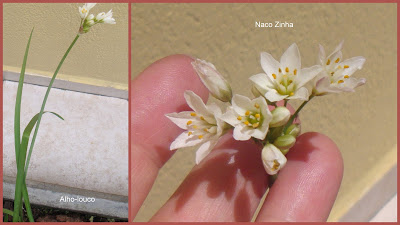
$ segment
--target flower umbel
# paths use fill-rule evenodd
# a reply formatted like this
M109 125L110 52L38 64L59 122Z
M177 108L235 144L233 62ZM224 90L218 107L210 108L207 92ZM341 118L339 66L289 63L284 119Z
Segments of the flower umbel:
M170 150L193 146L200 145L196 153L196 162L197 164L208 155L208 154L216 144L221 135L225 132L226 125L219 117L222 113L220 108L217 104L205 105L201 98L191 91L185 91L184 95L188 105L195 111L186 111L178 113L171 113L166 115L169 119L182 129L186 130L173 141L170 146Z
M342 61L342 54L341 50L343 45L343 40L327 58L324 49L322 45L319 45L320 50L319 53L319 61L323 68L320 74L314 79L313 93L318 96L323 95L330 93L349 92L354 92L356 87L360 86L366 83L366 78L361 78L359 79L352 77L353 73L362 68L365 62L365 58L361 56L355 57Z
M315 77L322 68L319 66L314 66L309 68L301 69L301 60L300 53L296 44L292 44L281 57L280 62L276 61L269 53L263 52L261 54L261 65L265 73L261 73L250 77L258 91L266 97L271 103L285 99L295 99L308 100L309 94L307 89L303 86Z
M79 34L83 34L89 32L90 28L95 25L99 23L114 24L116 24L115 20L112 16L112 10L108 11L107 13L103 12L98 14L96 17L92 14L89 15L89 11L97 4L95 3L86 3L81 7L79 7L79 11L81 18L81 22L79 30Z
M235 94L232 100L232 106L228 108L227 112L220 118L234 127L234 131L233 136L236 140L247 140L253 137L262 140L266 137L271 119L272 119L272 115L268 108L267 102L263 97L259 97L255 99L251 100L244 96Z

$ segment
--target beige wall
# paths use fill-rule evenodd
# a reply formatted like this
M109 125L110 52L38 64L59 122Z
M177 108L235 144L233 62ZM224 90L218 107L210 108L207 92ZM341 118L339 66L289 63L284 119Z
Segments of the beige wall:
M3 5L3 70L19 72L21 66L25 48L31 29L35 26L27 66L27 72L51 77L61 58L77 33L80 23L80 18L78 8L82 3L61 4L57 3L39 4L23 4L12 3ZM101 3L92 8L91 13L95 14L113 9L113 15L117 23L116 25L100 24L93 26L90 32L81 36L67 58L57 78L82 83L101 86L108 86L128 90L128 39L128 4L111 4Z
M260 51L266 51L278 58L291 43L297 42L302 55L302 65L307 66L315 65L318 52L318 43L324 44L329 54L341 40L345 40L343 53L345 58L362 55L367 59L365 67L354 75L367 78L367 83L354 93L327 96L315 99L301 113L303 131L316 131L324 133L333 139L341 149L345 165L344 179L335 205L329 220L335 221L362 195L387 168L396 163L397 86L396 31L396 4L132 4L132 72L134 77L155 60L176 53L186 53L212 62L223 73L228 75L233 87L234 92L250 96L251 83L247 78L262 71L259 61ZM194 165L194 150L190 151L179 151L169 163L163 168L149 197L137 216L136 221L147 221L168 198ZM255 21L274 21L276 20L294 22L294 28L254 28Z

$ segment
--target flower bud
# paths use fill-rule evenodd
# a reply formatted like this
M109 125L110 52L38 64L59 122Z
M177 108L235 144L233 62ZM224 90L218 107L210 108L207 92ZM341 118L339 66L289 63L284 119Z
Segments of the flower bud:
M293 136L296 137L300 134L301 130L301 128L300 124L293 124L289 126L286 131L285 134L288 134Z
M266 145L265 145L262 151L262 157L263 165L266 171L269 175L275 175L280 169L284 167L287 161L286 157L285 157L279 149L272 144L268 144Z
M290 113L290 112L286 107L280 106L271 111L272 115L272 119L270 123L269 124L270 127L277 127L285 125L289 119L291 114Z
M191 64L204 84L210 92L212 96L224 102L228 102L231 101L232 97L232 92L231 88L229 84L216 69L214 65L203 60L197 59Z
M291 148L295 143L296 142L296 138L293 136L288 134L279 137L274 141L274 145L280 149L283 150Z

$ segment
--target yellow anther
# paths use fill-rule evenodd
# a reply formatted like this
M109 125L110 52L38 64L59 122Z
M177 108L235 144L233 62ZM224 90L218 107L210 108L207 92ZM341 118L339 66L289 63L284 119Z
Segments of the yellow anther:
M203 138L203 135L199 135L198 138L201 139Z
M208 132L208 129L206 128L202 129L206 132Z
M197 126L195 125L192 126L193 129L197 129Z
M241 121L243 119L241 118L243 117L239 116L238 115L237 120Z
M261 107L260 106L258 103L254 103L256 104L254 105L257 109Z
M326 65L329 65L330 63L330 59L328 59Z
M244 123L245 125L249 125L249 121L245 121Z
M349 66L348 65L344 65L344 68L349 68Z
M333 84L333 81L329 82L332 84Z
M293 96L295 94L292 92L288 95Z
M246 116L250 115L250 111L246 111L245 114Z
M346 79L350 77L347 75L345 75L344 78L346 78Z
M273 171L278 169L280 165L280 163L276 160L274 160L273 163L274 163L272 169Z
M192 121L190 119L187 123L187 125L193 124L192 123Z
M205 120L203 116L200 116L201 121L202 120Z
M338 63L340 60L340 58L337 58L335 62L336 63Z
M276 79L276 74L272 74L273 78Z
M297 75L297 69L294 70L294 75Z
M196 117L196 113L193 112L189 114L194 117L195 115Z
M279 70L280 74L282 71L280 67Z
M290 84L294 81L291 80L289 80L288 83Z
M344 83L344 81L342 80L340 80L336 83L341 84L339 83Z
M256 124L255 122L252 126L254 127L252 128L257 128L259 125L258 121Z
M192 135L192 132L188 132L188 136Z
M333 73L335 72L331 72L331 75L335 74Z
M260 118L260 114L255 114L256 119L257 118Z
M286 73L290 72L289 71L289 68L287 66L285 69Z

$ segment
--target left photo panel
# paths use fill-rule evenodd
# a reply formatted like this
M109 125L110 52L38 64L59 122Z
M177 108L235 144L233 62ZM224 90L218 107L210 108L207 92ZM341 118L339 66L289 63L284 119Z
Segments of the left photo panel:
M128 222L128 93L129 61L129 5L125 3L3 3L3 81L2 85L3 129L2 145L3 163L3 221L11 222Z

